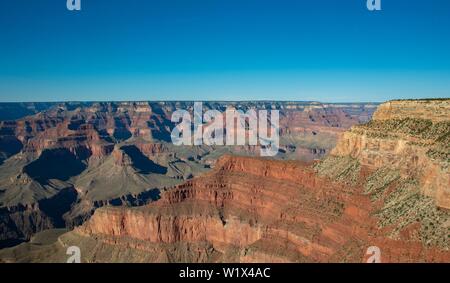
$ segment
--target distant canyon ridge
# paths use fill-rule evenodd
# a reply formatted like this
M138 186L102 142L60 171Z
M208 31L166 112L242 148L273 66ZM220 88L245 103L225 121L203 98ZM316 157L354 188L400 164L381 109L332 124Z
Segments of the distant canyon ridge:
M280 151L276 158L257 158L258 146L174 146L169 139L173 126L170 116L177 109L192 109L194 102L0 103L0 242L4 249L0 251L0 261L22 261L29 262L64 261L64 246L80 245L84 262L317 262L338 261L361 262L368 246L375 245L383 249L385 261L449 261L450 200L448 164L449 160L450 100L391 101L380 105L372 103L326 104L315 102L203 102L204 108L224 111L228 106L245 111L250 108L280 110ZM53 237L56 241L43 244L40 240Z

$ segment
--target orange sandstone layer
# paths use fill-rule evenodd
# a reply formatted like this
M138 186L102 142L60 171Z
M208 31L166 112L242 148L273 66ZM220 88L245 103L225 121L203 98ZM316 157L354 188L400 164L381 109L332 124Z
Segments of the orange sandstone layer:
M218 162L212 172L162 193L160 200L144 207L138 208L110 207L98 209L92 218L82 226L75 229L76 233L96 239L101 242L119 245L123 244L125 239L135 239L134 245L127 240L127 247L131 249L139 249L143 242L156 246L165 245L171 246L181 243L208 243L219 256L211 257L189 257L204 261L266 262L361 262L367 259L365 252L369 246L379 245L383 252L384 262L421 261L450 261L450 252L424 248L422 244L404 238L393 240L385 238L376 227L376 219L371 216L371 203L367 196L361 195L359 187L348 187L317 176L311 168L297 162L286 162L244 157L224 156ZM185 253L195 252L186 250Z

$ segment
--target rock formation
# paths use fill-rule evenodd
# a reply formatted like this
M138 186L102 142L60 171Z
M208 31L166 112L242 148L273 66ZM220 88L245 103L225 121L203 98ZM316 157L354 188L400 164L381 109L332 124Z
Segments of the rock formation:
M415 238L413 226L403 230L397 239L387 237L385 229L378 229L376 218L371 216L375 206L359 185L345 185L320 176L311 167L297 162L266 160L250 157L224 156L218 162L213 171L164 192L159 200L146 206L137 208L109 207L98 209L90 220L60 239L67 244L74 242L83 247L94 247L95 252L88 250L84 260L109 261L99 255L119 251L113 261L150 261L162 262L179 261L212 262L362 262L367 259L366 253L368 246L381 246L383 262L449 261L450 257L448 248L433 246L428 247ZM145 257L129 259L129 254L139 254L139 251L158 252L160 256L152 258Z
M97 208L107 205L142 205L154 200L155 194L209 170L223 153L234 153L252 155L259 151L253 147L213 147L209 146L189 147L176 147L170 143L170 133L174 125L170 120L172 112L178 108L192 110L192 102L80 102L62 103L16 103L0 104L0 186L0 247L9 246L11 242L29 240L34 233L51 228L71 228L86 221ZM350 126L367 120L373 114L374 104L355 104L341 105L306 102L209 102L204 104L205 110L212 109L224 110L230 104L245 111L253 106L262 109L275 107L280 110L280 124L282 128L282 148L279 155L280 159L303 159L308 161L322 157L333 147L338 136ZM63 209L52 209L53 201L64 202Z
M345 133L331 154L337 156L350 156L356 159L363 165L373 169L385 167L397 170L403 178L411 177L417 180L423 194L432 197L439 207L450 209L450 176L449 172L450 154L450 100L424 100L422 101L396 101L388 102L380 106L370 123L354 127Z
M99 255L117 251L114 261L141 261L164 262L171 261L216 262L361 262L367 260L367 247L376 246L382 250L382 262L446 262L450 260L448 194L448 145L450 108L448 100L431 101L395 101L382 105L370 122L353 128L345 133L330 156L311 167L295 161L284 161L226 155L219 159L212 171L164 192L158 201L140 208L106 207L98 210L88 222L62 237L60 241L76 241L97 250L86 255L85 261L105 261ZM130 251L157 251L160 257L128 257Z

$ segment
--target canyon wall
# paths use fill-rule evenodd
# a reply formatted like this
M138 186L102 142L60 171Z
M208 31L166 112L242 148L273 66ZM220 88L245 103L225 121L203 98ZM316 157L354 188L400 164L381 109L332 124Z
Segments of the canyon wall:
M386 229L378 229L377 220L373 215L374 207L369 196L364 194L363 187L347 185L319 176L312 167L293 161L289 162L228 155L219 159L213 171L164 192L157 202L139 208L107 207L97 210L90 220L63 238L70 242L70 238L76 238L78 242L94 244L99 250L97 255L119 247L129 251L150 251L157 250L161 253L173 253L170 248L178 247L182 243L196 246L201 243L209 247L210 254L199 257L193 255L197 250L181 248L176 251L178 259L182 253L184 261L188 258L197 262L363 262L368 257L364 254L369 246L378 245L383 248L383 262L446 261L450 259L450 252L436 247L427 247L407 233L400 234L399 238L388 238ZM159 257L150 261L171 261L169 257ZM126 260L127 253L122 251L122 256L114 260ZM85 260L90 262L96 253L90 253ZM150 260L142 257L133 259L138 262ZM107 260L96 256L97 261Z
M136 248L140 240L157 245L167 244L207 242L219 256L216 261L229 260L243 262L258 262L269 258L274 261L321 261L330 257L340 248L341 244L348 241L357 244L359 236L366 234L356 226L343 224L350 220L349 215L354 214L357 222L363 225L367 213L362 202L345 199L345 194L338 194L339 187L317 176L311 168L296 162L271 161L255 158L230 156L226 155L218 161L213 171L164 192L158 201L144 207L136 208L104 208L97 210L92 218L83 225L75 229L74 233L88 237L98 237L99 241L119 243L125 238L136 239ZM286 250L279 249L283 246L293 248ZM348 201L348 208L344 210L344 204Z
M425 100L423 101L394 101L383 104L379 107L370 123L353 127L344 134L331 154L337 156L350 156L358 160L361 164L373 169L387 167L398 170L403 175L419 179L421 189L424 194L433 198L439 207L450 209L450 175L449 171L450 155L450 100Z
M360 262L367 259L366 248L373 245L381 248L383 262L437 262L450 260L448 229L450 218L448 207L448 124L449 102L445 100L427 101L394 101L381 105L372 121L345 132L330 156L312 166L293 161L283 161L249 157L225 155L216 162L213 171L163 192L159 201L141 208L105 208L98 210L88 222L76 229L71 235L78 235L79 239L96 239L95 245L110 250L112 243L134 249L164 246L162 252L181 243L193 244L205 243L211 251L210 256L199 257L187 256L190 250L177 250L189 258L196 261L271 262Z
M174 151L170 144L128 139L122 143L114 143L111 153L99 158L77 154L67 149L56 156L71 154L69 159L75 171L67 180L58 182L39 173L35 164L47 159L57 153L43 151L38 159L24 164L25 171L38 188L44 183L58 192L64 184L73 185L79 199L62 218L81 217L75 229L59 237L53 248L58 256L65 246L76 245L82 249L82 261L87 262L355 262L367 261L366 249L371 246L381 247L383 262L448 262L450 258L448 231L450 219L448 188L449 120L449 100L429 100L424 101L392 101L380 106L373 120L345 131L331 155L312 164L293 160L280 160L247 156L237 156L203 148L189 149L190 155L183 155L182 151ZM207 161L208 169L184 179L187 166L195 167ZM15 261L19 253L8 251L4 255L0 252L0 260ZM324 106L309 106L320 111L313 115L309 112L307 119L317 121ZM303 130L286 129L287 136ZM141 190L147 186L160 189L149 192ZM93 213L92 217L84 217L83 210ZM35 261L46 261L37 252ZM78 173L80 162L87 167ZM320 121L329 123L332 115ZM144 202L139 198L148 198L152 202ZM15 183L14 178L9 178L12 187ZM330 113L336 113L341 110L332 109ZM14 158L5 160L8 165ZM44 246L44 254L49 254Z
M150 201L155 189L166 189L209 170L219 156L228 153L251 155L259 154L258 148L251 146L222 147L202 146L192 147L188 146L176 147L171 143L170 134L174 126L170 115L177 109L193 110L193 102L144 102L76 102L54 103L0 103L0 227L0 240L28 240L32 234L41 230L61 226L61 217L65 222L65 226L69 228L82 223L99 207L106 205L143 204ZM251 108L280 110L281 144L279 159L294 159L301 158L308 161L325 156L336 142L337 136L352 125L366 120L373 114L374 104L324 104L312 102L204 102L204 111L212 109L223 111L229 106L245 111ZM42 211L40 203L66 194L59 194L69 188L76 193L76 198L66 200L72 202L67 210L51 216ZM30 221L21 221L25 217Z

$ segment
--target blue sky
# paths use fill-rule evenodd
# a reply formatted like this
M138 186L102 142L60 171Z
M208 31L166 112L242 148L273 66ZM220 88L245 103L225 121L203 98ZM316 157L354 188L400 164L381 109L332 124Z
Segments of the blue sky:
M366 8L366 0L142 0L82 0L82 12L73 12L66 10L66 0L1 0L0 5L0 101L124 100L316 100L329 102L380 101L397 98L450 97L450 0L382 0L382 12L369 12Z

